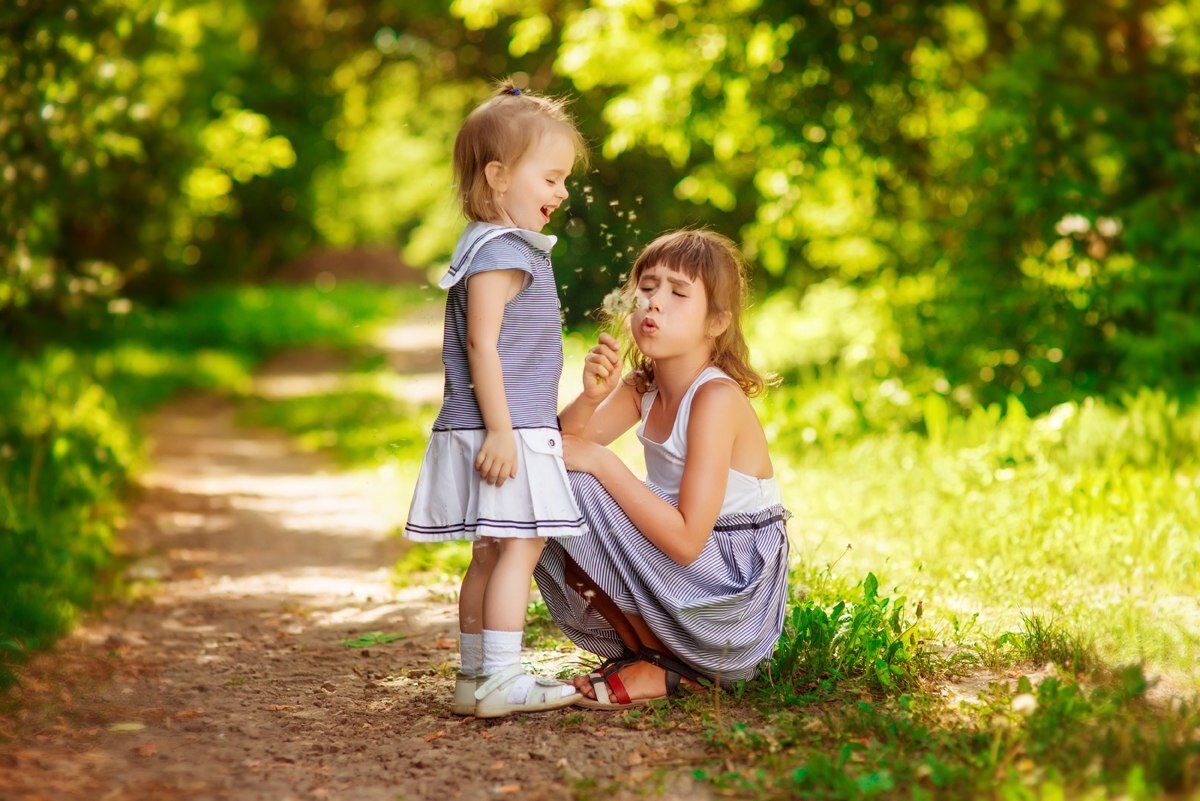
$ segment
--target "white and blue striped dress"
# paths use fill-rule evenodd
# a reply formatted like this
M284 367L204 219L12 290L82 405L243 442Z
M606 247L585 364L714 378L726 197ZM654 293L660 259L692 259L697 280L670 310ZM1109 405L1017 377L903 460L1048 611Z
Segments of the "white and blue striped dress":
M731 470L720 514L699 557L689 566L678 565L642 534L592 474L569 472L576 499L590 530L585 536L546 545L534 576L553 619L577 646L604 657L619 657L626 649L613 628L563 580L566 553L624 612L639 615L674 654L705 675L726 684L754 677L761 662L771 655L783 627L787 596L789 546L785 522L792 516L783 506L775 478L762 479ZM711 366L700 374L682 400L670 437L660 443L645 436L645 420L657 394L653 389L642 398L642 421L637 432L645 450L649 488L676 506L686 453L686 435L691 403L698 388L706 381L729 378L723 371Z
M427 447L405 528L405 537L419 541L476 540L482 537L560 537L580 535L587 529L573 497L562 457L562 442L557 413L558 388L563 366L562 329L559 298L549 252L557 239L535 232L473 221L465 228L440 287L448 289L442 355L445 373L444 399ZM473 465L486 433L475 395L467 355L467 278L481 271L513 268L527 274L523 290L505 306L498 342L506 397L517 445L517 475L498 487L483 482Z

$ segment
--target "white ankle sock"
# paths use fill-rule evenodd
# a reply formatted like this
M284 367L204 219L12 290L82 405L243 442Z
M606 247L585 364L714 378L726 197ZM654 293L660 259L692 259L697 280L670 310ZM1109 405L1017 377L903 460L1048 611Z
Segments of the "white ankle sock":
M460 632L459 638L460 644L460 673L469 676L480 676L483 672L483 653L482 634Z
M520 662L520 655L523 631L498 631L485 629L482 634L482 675L490 676Z
M484 629L482 636L483 666L483 675L490 676L520 662L520 654L523 631L496 631ZM510 704L524 703L529 690L535 683L535 677L528 675L524 675L514 680L510 686L507 699ZM561 691L564 696L574 693L574 688L564 684Z

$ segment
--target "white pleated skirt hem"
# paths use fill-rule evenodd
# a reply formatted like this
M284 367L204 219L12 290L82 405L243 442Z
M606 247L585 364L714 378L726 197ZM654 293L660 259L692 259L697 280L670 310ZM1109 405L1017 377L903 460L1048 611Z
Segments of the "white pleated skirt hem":
M517 448L517 475L498 487L485 483L474 468L474 461L486 435L486 430L468 429L433 432L422 465L404 532L406 538L417 542L474 541L487 537L502 538L555 538L579 536L587 532L587 526L575 501L562 457L562 436L559 430L549 427L514 429Z

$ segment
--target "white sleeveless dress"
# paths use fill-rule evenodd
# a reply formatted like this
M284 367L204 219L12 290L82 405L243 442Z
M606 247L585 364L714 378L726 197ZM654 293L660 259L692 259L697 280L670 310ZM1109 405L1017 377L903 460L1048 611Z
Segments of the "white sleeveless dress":
M619 656L626 650L617 633L564 579L565 556L569 556L623 611L641 616L672 652L705 675L726 684L754 677L761 662L771 655L783 627L787 596L789 546L785 523L792 515L783 507L776 478L761 479L731 470L721 511L700 555L690 566L679 566L641 533L593 475L569 471L571 484L588 530L585 535L547 544L534 576L553 619L578 647L606 657ZM636 432L644 447L650 490L676 506L687 448L686 438L691 404L697 390L706 382L729 377L714 366L702 371L683 398L669 437L660 443L645 437L645 420L658 394L652 390L642 398L642 421Z

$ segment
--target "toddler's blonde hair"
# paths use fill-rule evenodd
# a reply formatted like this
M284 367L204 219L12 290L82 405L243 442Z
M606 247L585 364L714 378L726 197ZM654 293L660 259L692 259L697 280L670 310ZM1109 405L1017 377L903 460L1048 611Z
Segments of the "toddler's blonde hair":
M469 115L457 135L454 146L453 161L457 190L463 213L470 220L489 222L500 216L494 193L487 180L485 166L494 161L513 167L541 137L555 129L566 133L574 146L576 161L586 163L586 144L567 108L566 99L537 95L519 88L510 78L497 83L492 96Z

